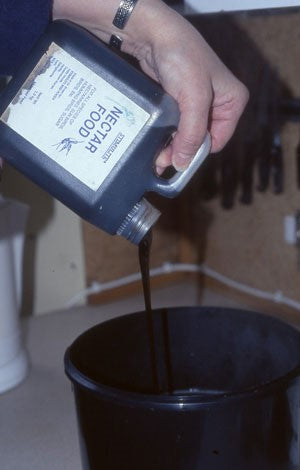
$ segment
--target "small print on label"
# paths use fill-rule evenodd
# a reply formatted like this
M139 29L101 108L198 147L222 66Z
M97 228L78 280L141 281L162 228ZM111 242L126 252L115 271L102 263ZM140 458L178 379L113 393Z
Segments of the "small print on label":
M55 43L52 43L47 51L40 60L0 119L12 129L90 188L96 191L147 122L150 114Z

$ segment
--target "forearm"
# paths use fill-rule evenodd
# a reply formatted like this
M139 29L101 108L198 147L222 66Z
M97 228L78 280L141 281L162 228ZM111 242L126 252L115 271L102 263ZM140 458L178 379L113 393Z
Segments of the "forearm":
M82 26L90 31L106 43L108 43L112 34L117 35L122 38L122 51L141 59L145 57L148 49L152 47L155 37L163 28L160 19L165 17L166 12L170 9L160 0L139 0L135 6L126 26L122 31L113 25L113 20L118 8L120 4L120 0L80 0L54 0L53 5L53 19L68 19Z

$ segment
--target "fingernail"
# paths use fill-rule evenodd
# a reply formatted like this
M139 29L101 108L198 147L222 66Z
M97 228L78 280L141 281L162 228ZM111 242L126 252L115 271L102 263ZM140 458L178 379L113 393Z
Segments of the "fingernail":
M191 156L182 154L178 155L177 155L176 159L173 164L176 170L179 171L184 171L189 165L191 160Z

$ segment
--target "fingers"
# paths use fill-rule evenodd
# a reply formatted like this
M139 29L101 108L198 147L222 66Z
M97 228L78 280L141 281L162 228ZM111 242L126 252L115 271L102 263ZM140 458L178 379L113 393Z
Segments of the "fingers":
M204 96L203 93L201 99L196 101L197 94L199 97L199 92L194 94L194 98L192 101L191 97L182 103L179 102L181 115L178 130L175 134L172 143L160 155L156 162L158 174L161 174L164 168L172 164L177 171L183 171L189 164L203 142L208 128L211 135L212 143L211 152L214 153L221 151L232 136L247 103L249 96L247 88L240 82L234 78L230 86L230 92L227 99L223 96L218 103L213 103L213 94Z
M172 154L172 144L171 144L161 152L155 162L156 172L159 176L163 173L164 169L171 165L172 163L171 152Z
M181 116L177 132L174 137L172 144L172 153L171 157L172 163L176 170L181 171L187 168L203 141L207 131L209 104L204 102L195 105L193 101L191 101L181 108Z
M208 95L200 94L198 88L195 93L189 86L187 88L191 95L178 102L180 111L180 119L177 131L174 133L173 138L169 145L160 154L156 161L156 170L159 175L168 166L173 165L177 171L184 171L188 166L203 142L207 131L208 115L212 98Z
M239 120L245 108L249 98L249 93L247 89L243 84L233 77L232 83L230 85L230 91L229 98L222 97L222 99L212 107L209 128L212 140L211 154L221 151L233 135Z
M190 88L191 95L188 95L186 101L179 103L181 115L178 131L175 136L172 145L171 161L173 165L177 170L182 171L187 167L199 148L203 142L207 130L210 132L212 141L211 153L218 152L223 149L232 136L248 101L249 97L249 93L246 87L224 68L224 72L219 77L219 82L221 85L214 87L210 94L211 85L204 82L197 88ZM206 94L202 90L206 90Z
M208 126L208 117L212 103L213 95L210 82L203 78L201 81L194 71L194 77L198 79L190 80L187 84L181 85L181 93L179 93L177 98L180 112L180 119L177 132L175 134L169 150L168 156L176 170L181 171L187 168L189 164L202 144L206 134Z

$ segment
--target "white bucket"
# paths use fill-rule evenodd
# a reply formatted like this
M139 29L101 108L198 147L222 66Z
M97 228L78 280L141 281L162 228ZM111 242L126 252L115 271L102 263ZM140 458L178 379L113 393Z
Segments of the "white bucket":
M23 344L20 323L20 311L22 291L23 251L25 234L24 234L28 211L28 206L9 199L4 199L0 194L0 393L8 390L16 386L26 377L28 369L28 358Z

